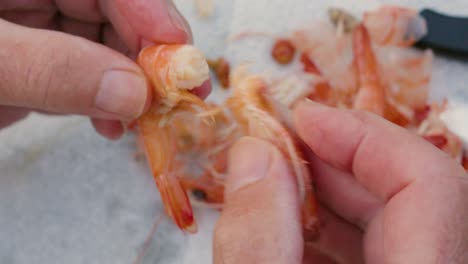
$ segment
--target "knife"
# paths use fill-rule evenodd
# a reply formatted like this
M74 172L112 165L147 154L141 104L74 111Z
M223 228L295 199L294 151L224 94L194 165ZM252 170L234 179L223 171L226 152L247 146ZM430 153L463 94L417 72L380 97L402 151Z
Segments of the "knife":
M419 14L426 20L427 28L427 34L417 42L415 46L435 49L465 56L468 56L468 17L459 17L451 16L429 9L423 9Z

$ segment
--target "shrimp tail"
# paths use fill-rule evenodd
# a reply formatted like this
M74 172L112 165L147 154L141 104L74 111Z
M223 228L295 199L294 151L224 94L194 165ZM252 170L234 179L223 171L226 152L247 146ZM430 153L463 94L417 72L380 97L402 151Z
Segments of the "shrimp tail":
M192 207L190 201L186 192L176 176L169 174L161 174L154 177L157 186L160 191L161 197L164 204L169 204L173 206L166 206L166 213L173 219L175 223L180 229L184 231L192 234L196 233L198 229L195 220Z
M154 113L148 112L138 119L139 135L144 143L146 156L153 175L154 180L158 189L165 208L166 213L171 217L176 225L182 230L189 233L197 233L197 226L190 201L178 178L174 169L175 165L174 160L170 158L174 151L172 144L172 135L167 127L161 127L159 120Z

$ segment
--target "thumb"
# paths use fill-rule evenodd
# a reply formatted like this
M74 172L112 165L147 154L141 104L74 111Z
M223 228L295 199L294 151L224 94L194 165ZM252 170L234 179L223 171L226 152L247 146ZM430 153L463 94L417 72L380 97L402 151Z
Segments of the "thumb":
M112 1L104 1L103 10L109 18L119 36L126 43L130 50L134 53L152 43L193 43L192 31L187 21L179 11L176 6L173 0L114 0Z
M294 177L291 174L285 160L277 149L268 143L257 139L247 137L240 140L231 150L228 163L229 169L225 194L225 206L215 230L214 239L214 263L221 263L225 264L234 263L302 263L303 244L302 229L300 218L300 202Z
M81 114L99 118L115 120L130 120L139 116L144 110L149 90L146 79L138 66L129 59L110 49L81 38L52 31L27 28L0 20L0 62L0 105L16 106L59 113Z

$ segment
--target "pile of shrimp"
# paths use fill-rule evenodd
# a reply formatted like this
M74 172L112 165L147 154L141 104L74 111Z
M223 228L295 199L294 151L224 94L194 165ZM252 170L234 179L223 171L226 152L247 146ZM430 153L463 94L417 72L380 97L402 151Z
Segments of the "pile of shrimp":
M158 45L146 48L140 54L137 61L148 77L154 90L153 100L150 110L137 120L136 128L167 213L182 231L196 234L197 226L192 206L201 204L222 210L224 198L224 183L227 170L227 153L234 142L241 137L247 135L263 139L277 146L288 161L296 181L301 199L304 231L315 233L319 232L319 221L313 181L300 148L300 142L291 124L290 112L296 103L307 98L316 102L343 109L355 109L371 112L420 135L468 168L468 163L460 139L446 128L440 117L447 105L446 101L440 104L428 104L428 98L433 55L430 50L420 51L409 48L426 34L425 21L415 11L405 8L385 6L377 10L368 12L359 20L341 9L331 9L329 13L330 20L305 27L274 41L270 55L281 65L297 64L296 69L279 78L251 73L247 65L239 65L231 71L230 66L224 59L208 62L200 51L191 45ZM221 103L204 102L191 92L209 79L210 67L230 94L227 100Z
M377 10L364 13L361 21L342 9L334 8L329 10L330 21L315 24L303 29L297 30L275 42L271 54L278 64L298 64L301 70L290 73L275 80L270 80L273 93L281 101L289 106L305 96L314 101L338 108L368 111L378 115L421 136L454 158L468 170L467 157L462 141L446 127L439 115L447 109L448 103L446 99L439 103L429 103L429 99L433 54L431 50L422 51L410 48L427 33L425 20L414 10L395 6L384 6ZM295 93L287 92L289 87L294 87Z

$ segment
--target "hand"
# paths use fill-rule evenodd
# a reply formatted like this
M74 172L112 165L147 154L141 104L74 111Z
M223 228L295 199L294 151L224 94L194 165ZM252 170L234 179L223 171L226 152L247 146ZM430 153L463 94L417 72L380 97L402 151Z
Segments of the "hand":
M0 106L0 129L26 116L30 110L63 114L80 114L90 116L97 131L111 139L118 138L124 132L121 121L128 122L142 114L150 101L151 93L142 71L130 58L135 58L141 48L152 43L184 43L192 41L191 31L187 23L170 0L22 0L2 0L0 6L0 27ZM205 85L195 92L204 98L209 92L209 85Z
M305 102L299 104L294 111L296 129L310 149L309 159L319 199L323 205L319 215L322 221L321 234L318 240L313 242L304 241L301 231L300 210L294 177L290 174L286 162L274 147L260 140L248 138L240 140L233 148L229 160L229 173L226 189L226 206L215 229L214 250L214 263L341 263L468 263L468 178L463 169L452 158L418 137L371 114L338 110Z

